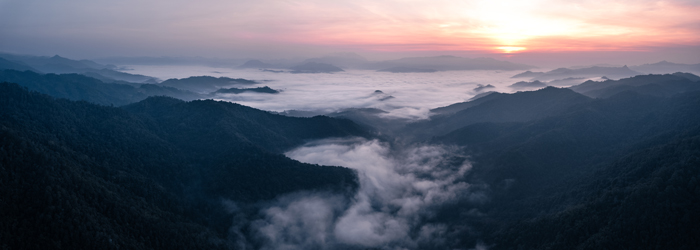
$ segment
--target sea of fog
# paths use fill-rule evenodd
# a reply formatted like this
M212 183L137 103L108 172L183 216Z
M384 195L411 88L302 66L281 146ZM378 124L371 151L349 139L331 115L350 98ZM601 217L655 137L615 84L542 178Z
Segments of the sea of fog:
M473 168L468 156L462 154L460 148L443 145L415 144L395 146L385 142L360 138L336 138L310 142L285 153L288 157L302 162L325 165L343 166L357 171L360 185L359 189L353 197L319 191L287 194L259 206L253 216L242 214L233 200L222 202L236 216L229 230L231 239L242 249L419 249L426 248L447 249L461 244L458 235L468 227L469 216L484 216L474 207L490 200L485 194L488 186L466 183L463 177ZM356 70L330 74L299 74L266 72L255 69L234 69L193 66L130 66L130 73L147 75L165 79L207 75L219 77L243 78L260 82L255 87L268 86L283 92L276 94L248 93L220 96L222 99L269 111L299 110L332 112L348 108L379 108L389 112L390 116L414 119L427 119L429 109L465 101L484 91L515 92L509 85L522 80L509 78L522 71L454 71L431 73L392 73ZM440 208L458 203L464 212L449 223L434 220ZM491 84L493 88L478 91L474 88ZM479 244L467 248L483 249ZM375 94L378 89L384 94Z
M501 71L487 70L465 71L450 71L430 73L394 73L365 70L349 70L337 73L295 74L286 72L280 73L268 72L257 69L239 69L198 66L174 66L128 65L129 73L146 75L156 77L162 80L205 75L219 77L243 78L260 82L252 87L266 86L283 92L274 95L249 92L217 96L217 99L234 102L264 110L280 112L290 110L314 111L320 113L327 113L349 108L378 108L389 112L387 116L414 119L427 119L429 109L466 101L480 93L488 91L495 91L509 93L517 91L507 86L516 82L526 80L509 78L523 71ZM490 84L494 88L475 89ZM375 93L379 89L383 94Z

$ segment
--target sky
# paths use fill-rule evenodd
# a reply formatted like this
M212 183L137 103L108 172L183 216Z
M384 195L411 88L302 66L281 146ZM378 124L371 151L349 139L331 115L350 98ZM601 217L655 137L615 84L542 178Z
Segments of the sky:
M310 57L337 52L354 52L372 59L391 59L400 57L447 54L470 57L494 57L518 62L563 60L573 57L588 58L593 61L620 63L620 57L647 63L663 60L686 63L700 63L700 0L671 0L663 1L641 0L461 0L309 0L301 1L269 0L208 0L196 1L174 0L122 0L118 1L96 0L0 0L0 52L31 54L58 54L80 58L120 56L195 56L229 58L257 58Z

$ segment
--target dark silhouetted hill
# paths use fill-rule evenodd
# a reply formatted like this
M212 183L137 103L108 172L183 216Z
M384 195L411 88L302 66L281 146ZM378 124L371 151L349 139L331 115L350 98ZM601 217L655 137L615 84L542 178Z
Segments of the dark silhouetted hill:
M476 86L473 90L478 93L490 89L495 89L495 86L494 86L490 84L485 85L481 84L477 84L477 88Z
M569 86L577 85L585 81L586 78L582 77L571 77L567 78L555 80L554 80L547 82L548 85L561 87L562 86L568 87Z
M31 90L57 97L72 100L81 100L104 105L112 105L119 106L124 105L142 100L149 96L158 95L166 95L188 100L200 99L202 97L194 93L173 88L147 84L132 86L132 85L113 83L106 83L94 78L79 74L41 74L30 71L1 70L0 73L0 81L14 82Z
M532 78L546 74L543 72L539 72L525 71L525 72L517 74L511 77L512 78Z
M433 116L430 120L407 125L408 131L418 137L422 138L447 134L452 131L471 124L486 122L523 122L535 120L550 116L556 115L567 110L572 107L590 101L590 98L570 90L551 87L547 87L541 90L508 94L494 93L470 102L456 104L446 107L432 110L432 112L445 114Z
M438 115L446 115L453 114L457 112L471 107L476 106L484 102L494 99L502 98L502 96L507 94L495 92L487 92L482 95L478 95L466 102L457 103L446 106L433 109L430 110L433 114Z
M1 57L0 58L0 70L5 70L7 69L21 71L30 71L39 72L39 71L21 62L15 62L7 60Z
M262 87L252 88L231 88L225 89L227 88L220 89L214 92L211 93L213 94L238 94L246 92L262 93L269 94L276 94L281 92L279 91L266 86Z
M667 98L624 92L605 99L597 99L574 106L556 115L524 122L499 122L473 123L434 140L458 144L468 149L476 163L469 178L470 183L488 183L491 202L478 208L486 219L465 219L464 224L481 224L493 249L625 248L644 249L685 248L697 246L700 242L693 236L694 226L700 219L694 212L700 205L699 191L694 180L700 178L700 173L696 167L700 148L698 133L700 132L700 92L695 91Z
M523 81L517 82L511 85L509 85L509 87L514 89L521 90L530 89L528 90L547 87L548 85L544 83L537 80L530 82Z
M372 98L373 98L379 101L385 101L396 98L394 96L387 94L380 90L375 90L375 91L371 93L369 97Z
M367 134L351 121L326 117L294 118L277 115L235 104L211 101L186 102L167 97L152 97L124 108L105 107L84 102L74 102L28 91L15 84L0 83L0 212L0 235L3 239L0 246L11 249L47 249L51 248L90 249L104 248L145 249L233 249L235 241L228 232L230 225L240 218L231 213L227 200L243 208L250 202L271 199L282 194L304 190L330 191L351 194L358 186L356 174L350 169L300 163L279 154L308 140L329 137L362 136Z
M145 83L159 80L153 77L135 74L131 74L114 70L114 66L102 65L89 60L73 60L56 55L52 57L26 56L22 55L4 54L0 54L0 57L17 62L21 62L33 68L35 72L42 73L68 74L72 73L88 75L104 82L109 82L124 81L138 83Z
M592 81L587 81L579 85L569 87L573 90L591 97L606 98L622 92L629 91L647 95L662 96L670 96L675 94L698 90L700 90L700 83L698 77L692 74L686 73L673 73L675 74L655 75L639 75L634 77L617 80L608 80L600 82Z
M200 93L209 93L217 90L221 88L225 88L235 86L248 85L252 85L258 83L254 81L238 78L219 77L219 78L208 76L195 76L186 78L178 79L169 79L160 83L160 85L167 86L190 91Z

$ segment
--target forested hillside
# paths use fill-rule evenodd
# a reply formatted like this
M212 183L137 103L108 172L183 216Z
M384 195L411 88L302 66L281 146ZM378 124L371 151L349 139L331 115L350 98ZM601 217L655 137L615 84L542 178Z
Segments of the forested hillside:
M65 98L71 100L81 100L98 104L120 106L143 100L149 96L165 95L187 100L199 99L201 96L192 92L182 90L170 87L153 84L132 84L125 82L112 82L106 83L95 78L79 74L42 74L30 71L0 70L0 82L9 82L16 83L29 89L35 91L59 98Z
M328 118L290 118L234 104L210 101L185 102L165 97L151 98L124 109L58 99L24 89L15 84L1 83L0 88L0 124L1 132L0 210L3 215L0 219L0 246L11 249L92 249L108 247L126 249L166 249L227 248L236 240L230 240L227 231L235 218L224 204L225 199L242 205L273 198L280 194L303 190L323 190L350 194L357 186L355 173L349 169L300 163L277 153L309 140L329 136L368 136L351 121ZM261 133L257 126L265 126ZM316 127L326 128L317 132Z
M690 92L670 97L656 97L628 91L603 99L598 99L576 105L557 115L525 122L492 122L471 124L440 137L435 137L434 141L461 145L474 157L475 169L467 178L471 182L488 186L490 201L478 207L487 216L482 218L464 217L463 224L477 224L494 249L681 249L699 245L697 225L700 219L693 211L700 209L700 188L698 188L700 147L700 92ZM464 238L474 240L473 235Z

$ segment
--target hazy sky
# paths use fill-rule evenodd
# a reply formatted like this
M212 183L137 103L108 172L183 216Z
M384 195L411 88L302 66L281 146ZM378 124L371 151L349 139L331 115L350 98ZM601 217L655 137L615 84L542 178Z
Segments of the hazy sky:
M111 56L141 56L272 57L314 56L332 52L355 52L370 57L395 57L401 55L431 55L448 54L509 58L516 61L577 56L618 58L622 55L649 61L665 59L679 62L698 63L700 38L700 0L671 0L663 1L641 0L464 0L434 0L428 1L406 0L317 0L295 1L273 0L204 0L196 1L174 0L111 0L0 0L0 51L35 54L56 54L84 58Z

